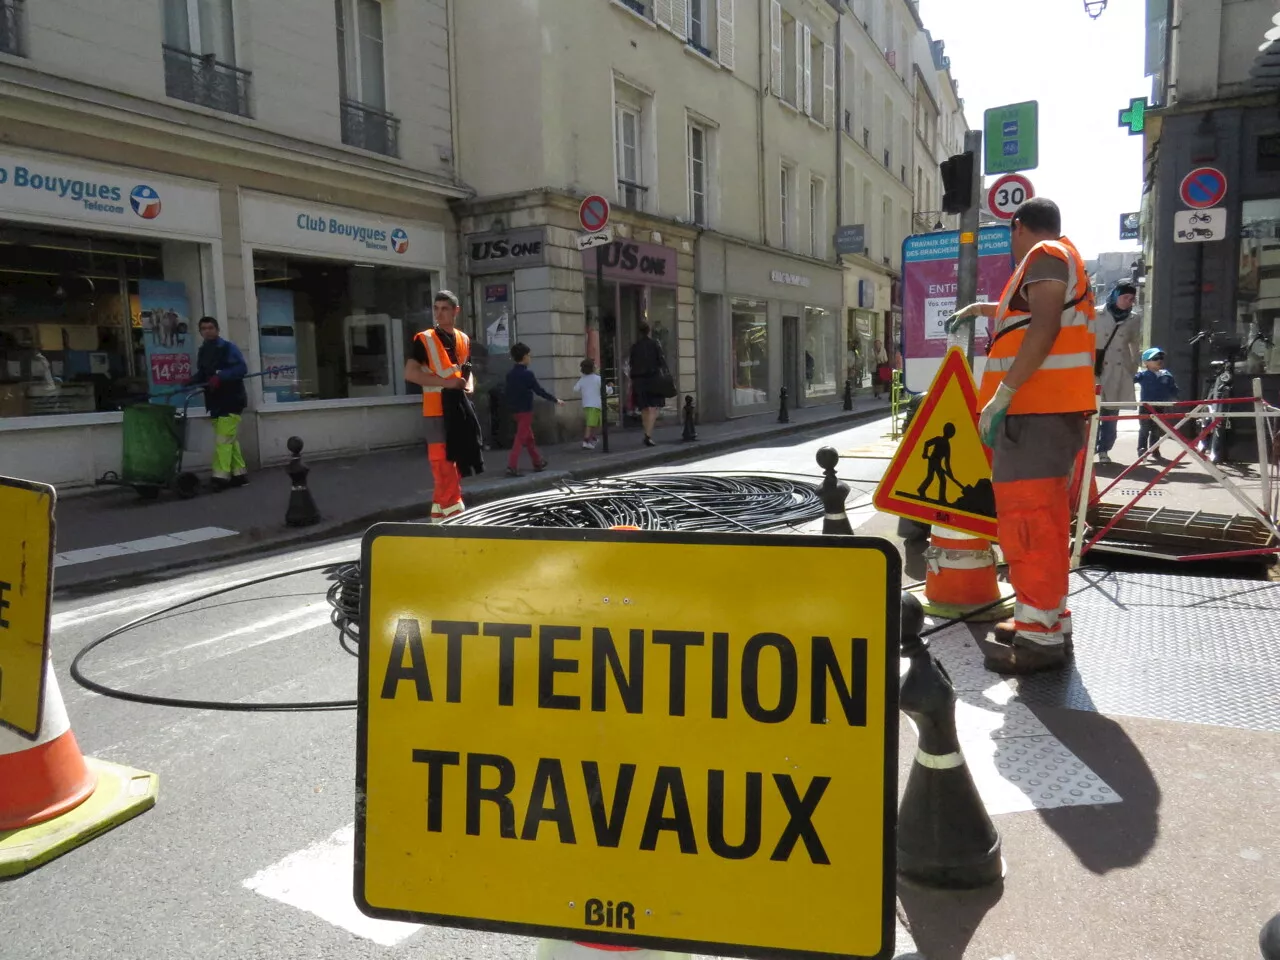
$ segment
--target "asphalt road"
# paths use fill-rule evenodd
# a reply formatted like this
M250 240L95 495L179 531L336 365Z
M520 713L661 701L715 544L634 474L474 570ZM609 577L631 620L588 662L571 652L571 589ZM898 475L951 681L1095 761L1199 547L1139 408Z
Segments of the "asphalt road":
M356 559L359 541L349 539L54 603L54 667L83 752L159 774L161 795L155 809L25 876L0 884L0 958L7 960L380 958L534 958L539 943L525 938L369 920L351 902L355 712L233 713L134 704L89 693L69 678L67 665L83 644L137 617L217 589L271 574L288 575L192 605L111 641L85 661L86 673L102 683L160 696L249 702L354 699L357 662L339 647L324 599L325 574L306 569ZM1280 905L1280 705L1280 671L1268 662L1264 635L1280 614L1280 587L1213 582L1204 588L1134 582L1100 581L1077 599L1077 665L1059 688L1007 682L982 670L967 625L948 628L933 644L960 690L957 719L965 754L984 803L1004 837L1008 875L1002 887L973 894L939 894L899 887L897 956L945 960L1073 960L1093 954L1134 960L1253 956L1258 928ZM813 454L824 443L845 451L874 442L886 427L882 420L823 438L803 434L672 470L756 470L818 475ZM839 472L851 485L850 516L862 532L891 536L896 523L867 506L885 460L845 459ZM1223 692L1206 679L1163 690L1152 653L1152 631L1178 646L1177 664L1225 673L1233 689ZM914 752L914 732L902 722L902 784ZM1103 609L1142 619L1107 624ZM1142 599L1168 591L1166 606ZM1188 710L1206 690L1216 699ZM761 583L783 595L788 583Z
M237 713L140 705L90 693L69 678L69 662L82 645L137 617L233 584L273 574L288 575L185 607L99 647L84 663L86 673L102 684L160 696L251 703L355 698L356 661L340 648L323 595L330 582L323 571L305 569L357 559L359 539L344 540L54 604L54 665L75 733L85 754L158 773L161 793L155 809L25 876L0 884L0 956L7 960L85 960L106 957L224 960L246 958L533 957L537 940L369 920L358 913L351 900L351 834L355 756L354 712ZM719 456L677 469L796 471L816 477L815 452L824 442L850 446L884 432L882 421L821 439L797 435L765 447ZM850 462L841 475L864 479L850 505L868 497L883 461Z

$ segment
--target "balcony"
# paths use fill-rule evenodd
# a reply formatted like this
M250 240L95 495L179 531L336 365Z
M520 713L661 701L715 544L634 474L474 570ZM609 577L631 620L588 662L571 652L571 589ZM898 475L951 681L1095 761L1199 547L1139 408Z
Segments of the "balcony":
M631 181L619 178L617 182L618 194L618 204L622 207L638 211L644 209L644 202L648 190L647 186Z
M398 130L400 122L393 114L359 102L345 99L341 101L342 141L347 145L393 157L398 157Z
M163 45L166 94L173 98L244 117L250 117L249 102L249 90L250 72L216 60L213 54L199 54Z
M25 0L0 0L0 53L23 57L27 55L23 41L25 12Z

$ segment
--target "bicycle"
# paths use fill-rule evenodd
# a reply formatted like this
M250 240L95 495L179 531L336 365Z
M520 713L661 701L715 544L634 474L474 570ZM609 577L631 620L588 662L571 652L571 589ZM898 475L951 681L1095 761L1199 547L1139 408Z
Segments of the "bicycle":
M1269 350L1271 346L1271 340L1254 324L1252 337L1247 347L1241 349L1240 341L1210 329L1199 333L1187 343L1192 346L1207 340L1210 347L1220 350L1222 359L1211 360L1210 365L1216 372L1206 400L1210 415L1199 420L1199 429L1202 433L1213 423L1212 431L1198 444L1198 451L1214 464L1230 462L1229 453L1233 418L1220 415L1230 411L1233 405L1222 402L1232 398L1234 379L1237 369L1256 353L1255 349L1259 343Z

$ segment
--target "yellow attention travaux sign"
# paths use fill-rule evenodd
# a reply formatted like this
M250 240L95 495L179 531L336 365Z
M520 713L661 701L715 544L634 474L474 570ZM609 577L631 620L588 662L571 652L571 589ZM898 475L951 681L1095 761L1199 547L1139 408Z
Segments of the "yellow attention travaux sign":
M43 683L47 660L54 537L55 490L47 485L0 476L0 724L31 740L37 739L40 727Z
M896 800L899 559L885 541L766 535L704 535L380 525L366 534L359 700L356 900L372 916L578 940L748 956L888 957L894 946L893 830Z

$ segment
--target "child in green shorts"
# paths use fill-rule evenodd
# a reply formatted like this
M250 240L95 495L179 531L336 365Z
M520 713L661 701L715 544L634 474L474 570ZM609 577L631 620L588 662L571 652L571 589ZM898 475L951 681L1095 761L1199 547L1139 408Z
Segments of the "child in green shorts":
M596 433L602 423L602 396L601 377L595 371L594 361L588 358L583 360L580 365L582 375L573 388L574 393L581 394L585 424L582 449L594 450L596 442Z

